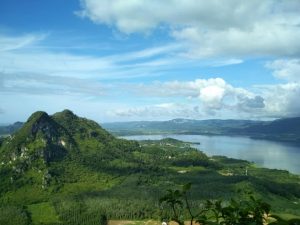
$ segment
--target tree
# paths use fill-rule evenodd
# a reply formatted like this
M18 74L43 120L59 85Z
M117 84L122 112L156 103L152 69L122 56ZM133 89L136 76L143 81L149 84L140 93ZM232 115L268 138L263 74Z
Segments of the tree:
M191 206L190 202L188 198L188 193L191 187L191 183L188 183L182 187L182 190L167 190L168 193L160 199L160 205L165 204L170 207L171 207L172 211L172 215L170 219L176 222L180 225L184 225L184 215L183 217L184 212L182 211L187 210L188 216L189 214L190 224L192 225L196 218L200 217L201 215L207 211L207 209L205 209L199 210L196 214L194 211Z
M248 225L263 225L269 216L271 206L269 204L259 199L256 199L251 193L247 193L247 197L237 200L232 197L230 201L216 200L209 200L201 207L192 208L190 202L188 198L188 193L191 187L190 183L183 186L182 190L167 190L167 194L160 199L160 205L164 204L167 207L171 208L171 214L170 219L176 222L180 225L184 225L184 220L188 218L183 216L187 214L191 225L195 221L205 225L241 225L239 224Z

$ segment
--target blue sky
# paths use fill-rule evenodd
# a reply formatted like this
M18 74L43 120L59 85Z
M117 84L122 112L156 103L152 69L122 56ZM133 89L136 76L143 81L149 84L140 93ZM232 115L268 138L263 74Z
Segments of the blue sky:
M0 5L0 123L11 123L17 121L25 121L30 114L37 110L43 110L50 114L69 108L79 115L101 122L140 120L164 120L178 118L209 119L209 118L234 119L271 119L285 117L299 116L300 112L300 46L300 2L296 0L281 1L275 0L260 0L247 1L229 0L225 3L221 0L168 0L164 1L152 0L74 0L70 1L48 0L1 0Z

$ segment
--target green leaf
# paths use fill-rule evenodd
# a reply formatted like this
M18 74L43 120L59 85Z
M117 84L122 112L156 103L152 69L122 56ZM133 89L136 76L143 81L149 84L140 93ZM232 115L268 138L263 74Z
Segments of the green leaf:
M188 183L184 185L182 189L185 194L188 190L192 189L191 188L191 183Z

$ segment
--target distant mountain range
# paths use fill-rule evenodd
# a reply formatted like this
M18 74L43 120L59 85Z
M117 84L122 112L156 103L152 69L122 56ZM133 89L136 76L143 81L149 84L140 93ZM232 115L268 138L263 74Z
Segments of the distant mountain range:
M219 135L237 135L248 136L259 139L268 139L277 141L298 142L300 143L300 117L296 117L290 118L279 119L272 121L239 120L221 120L217 119L205 120L182 119L180 118L167 121L144 121L122 122L102 123L101 125L107 130L115 135L120 136L130 135L153 134L184 134ZM18 130L23 124L22 122L18 122L7 126L0 126L0 135L6 135L11 134Z
M14 133L16 131L21 128L24 123L22 122L15 122L14 124L8 125L4 125L0 126L0 135L6 135Z
M175 119L167 121L149 121L127 122L104 123L102 126L109 131L117 135L128 135L151 134L165 134L163 133L190 134L215 135L238 135L249 136L255 138L267 139L281 141L300 142L300 117L293 118L288 118L271 121L238 120L217 120L219 119L206 120Z
M261 122L257 121L245 120L216 120L218 119L210 120L201 120L179 119L174 119L167 121L148 121L128 122L124 122L106 123L102 124L104 128L108 130L113 133L118 134L124 135L128 134L159 133L169 133L192 134L222 134L229 131L228 130L248 127L248 126L260 124Z

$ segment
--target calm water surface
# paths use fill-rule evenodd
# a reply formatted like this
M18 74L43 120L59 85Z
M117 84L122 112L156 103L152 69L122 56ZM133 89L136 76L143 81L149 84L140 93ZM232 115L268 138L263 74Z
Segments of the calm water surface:
M218 136L192 135L136 135L132 136L123 136L122 138L133 140L159 140L168 137L190 142L200 142L200 145L194 145L192 146L204 152L209 156L216 155L221 155L229 157L247 160L253 162L262 167L270 168L283 169L287 170L293 173L300 174L300 146L292 145L292 144L262 140L257 140L246 137Z

